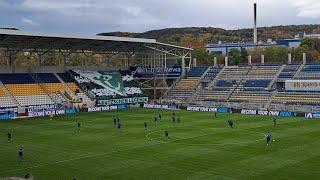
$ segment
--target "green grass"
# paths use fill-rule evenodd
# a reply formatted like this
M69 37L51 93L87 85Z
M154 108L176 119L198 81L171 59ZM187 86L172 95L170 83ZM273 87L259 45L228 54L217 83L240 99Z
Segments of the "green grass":
M218 119L214 119L211 113L178 111L177 115L181 117L183 123L174 125L171 120L171 111L136 109L134 110L91 113L82 113L75 116L63 117L56 117L52 120L45 118L5 121L0 122L0 130L2 138L0 140L0 177L17 176L23 176L27 173L32 174L35 179L45 180L54 179L72 179L75 175L79 180L105 179L209 179L318 179L320 175L319 167L320 163L320 121L301 118L279 118L277 127L273 127L272 117L233 115L235 123L235 129L229 128L226 122L228 114L219 114ZM120 131L114 128L112 117L119 114L123 126ZM275 140L267 147L263 137L269 128ZM20 144L25 146L25 160L21 163L16 152ZM153 116L159 112L163 114L162 120L156 127L153 122ZM13 143L6 142L6 133L13 128ZM164 130L169 130L171 137L170 141L165 141ZM82 125L80 134L77 130L76 120L80 121ZM149 131L145 132L143 125L146 120L149 125Z

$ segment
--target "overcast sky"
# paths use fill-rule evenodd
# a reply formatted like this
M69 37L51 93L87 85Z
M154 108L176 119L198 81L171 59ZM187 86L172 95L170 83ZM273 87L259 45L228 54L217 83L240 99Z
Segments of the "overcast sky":
M0 27L15 27L23 30L32 31L57 33L72 34L94 34L102 32L118 31L135 32L141 32L156 29L174 27L199 26L209 27L208 26L230 29L236 29L246 27L252 27L252 20L253 12L252 7L253 2L258 2L258 26L286 25L293 24L320 24L320 0L0 0Z

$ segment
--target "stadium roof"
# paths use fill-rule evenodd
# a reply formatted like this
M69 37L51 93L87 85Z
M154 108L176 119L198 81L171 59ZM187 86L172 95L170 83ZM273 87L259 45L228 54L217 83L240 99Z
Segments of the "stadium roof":
M113 52L133 52L151 50L158 50L161 52L168 52L170 53L178 51L192 51L193 49L184 47L167 44L158 42L154 39L136 38L121 37L111 36L104 36L90 35L86 36L78 35L65 35L57 34L41 33L31 32L16 30L0 29L0 47L4 48L15 49L43 50L72 50L77 51L81 50L88 51Z

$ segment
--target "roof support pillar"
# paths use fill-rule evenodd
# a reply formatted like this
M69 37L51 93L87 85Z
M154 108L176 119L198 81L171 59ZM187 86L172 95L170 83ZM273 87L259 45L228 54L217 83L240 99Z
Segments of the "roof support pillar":
M167 66L167 54L164 54L164 67L166 70Z
M182 56L182 64L181 62L182 70L182 76L185 76L185 56Z
M7 48L6 52L7 60L7 65L11 68L11 72L14 73L15 71L15 67L16 61L15 63L18 51L14 50L8 50Z
M292 62L292 54L290 52L288 55L288 64L291 64Z
M39 67L41 66L41 64L42 56L41 58L42 54L38 52L36 54L36 66Z
M228 64L228 56L226 56L225 59L225 65L227 68Z
M214 67L217 67L218 65L217 61L217 57L214 57Z

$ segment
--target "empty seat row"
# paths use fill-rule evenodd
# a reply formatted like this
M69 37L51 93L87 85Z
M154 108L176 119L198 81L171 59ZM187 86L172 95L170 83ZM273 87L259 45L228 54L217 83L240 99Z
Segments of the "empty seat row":
M56 76L52 73L39 73L35 74L31 74L32 77L34 77L32 78L36 80L36 82L45 83L60 83L60 82Z
M6 107L15 107L16 106L12 99L10 98L12 97L6 96L2 96L4 97L0 97L0 106L1 108Z
M229 100L232 101L250 102L265 102L269 100L271 95L272 94L268 92L254 91L249 92L247 91L237 91L239 92L235 92L230 96Z
M25 73L21 73L19 74L0 74L0 81L4 84L26 84L35 83L35 81L29 74Z
M0 86L0 97L6 96L6 95L2 88Z
M190 77L182 79L181 79L179 83L178 81L178 84L173 88L176 89L190 89L194 88L197 83L198 83L199 79L200 78L194 77Z
M202 80L205 81L212 81L217 75L221 70L221 68L214 67L210 67L210 68L205 75Z
M296 93L290 92L282 92L276 94L273 99L273 102L284 103L284 104L289 103L306 104L304 103L313 104L319 104L320 102L320 94L318 93L310 93L294 92Z
M191 77L201 77L205 72L208 68L209 67L192 67L186 74L186 76Z
M47 95L37 95L33 96L15 96L16 99L21 106L25 106L40 105L54 104L54 103L51 98Z
M42 95L46 94L45 92L39 84L8 84L4 85L6 86L10 93L14 96L27 96L38 95Z
M247 80L246 82L245 80L244 87L250 87L263 88L267 88L271 81L269 80Z
M71 74L65 73L58 73L58 75L65 83L74 82L74 81L70 75Z
M195 98L193 99L196 101L225 101L227 100L229 95L232 92L222 91L216 91L208 90L204 90Z
M166 97L166 99L175 100L186 100L186 99L191 97L194 92L193 90L183 89L184 90L180 89L172 89L168 94Z

